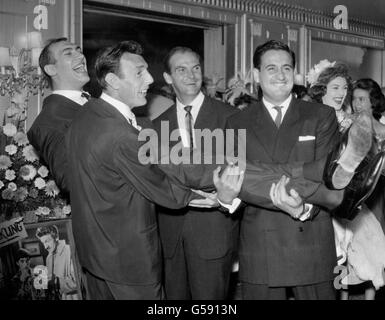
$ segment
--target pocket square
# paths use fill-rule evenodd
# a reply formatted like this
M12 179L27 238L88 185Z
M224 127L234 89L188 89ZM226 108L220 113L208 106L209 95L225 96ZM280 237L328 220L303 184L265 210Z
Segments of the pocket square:
M308 135L306 136L299 136L298 141L306 141L315 140L315 136L312 136Z

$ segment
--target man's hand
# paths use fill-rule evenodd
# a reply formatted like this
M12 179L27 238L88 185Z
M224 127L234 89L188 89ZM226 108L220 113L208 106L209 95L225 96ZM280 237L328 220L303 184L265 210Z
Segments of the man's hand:
M290 189L290 194L287 193L286 186L290 180L287 176L282 176L280 180L279 180L277 184L273 183L270 192L270 197L274 205L283 211L287 212L291 216L295 219L299 219L304 212L304 206L302 198L299 195L294 189Z
M240 171L240 167L229 164L225 169L221 176L219 178L219 172L221 171L221 167L218 167L213 173L213 181L218 193L217 196L220 201L225 204L232 204L233 200L237 197L241 189L244 177L244 171Z
M204 198L200 199L196 199L192 200L189 202L189 206L193 207L202 208L212 208L219 207L220 205L217 200L217 194L216 192L212 193L209 193L199 190L190 189L194 192L198 194Z

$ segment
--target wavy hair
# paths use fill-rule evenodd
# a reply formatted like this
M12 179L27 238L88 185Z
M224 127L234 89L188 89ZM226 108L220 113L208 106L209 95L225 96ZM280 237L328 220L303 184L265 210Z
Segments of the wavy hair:
M369 92L369 96L372 107L372 111L373 117L377 120L381 119L382 114L385 110L385 97L378 83L370 78L364 78L355 81L352 86L352 93L356 89L361 89Z
M339 76L345 79L348 85L348 95L351 91L352 80L348 73L348 69L346 65L341 63L337 63L332 67L325 69L319 76L316 83L309 89L309 95L313 100L317 102L322 103L322 97L326 94L327 84ZM346 110L346 104L349 99L345 98L343 105L343 109Z

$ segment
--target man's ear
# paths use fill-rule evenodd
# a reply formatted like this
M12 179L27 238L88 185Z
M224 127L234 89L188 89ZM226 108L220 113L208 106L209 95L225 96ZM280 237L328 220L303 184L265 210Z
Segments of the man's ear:
M55 76L57 74L57 70L54 64L48 64L44 66L44 71L51 77Z
M116 90L119 89L119 85L118 81L119 79L117 75L111 72L110 72L105 76L105 80L107 84L111 87Z
M254 81L257 83L261 82L258 80L260 80L259 73L260 73L258 69L254 68L253 69L253 73Z
M172 79L171 77L167 72L163 72L163 76L165 81L166 81L167 84L172 85L173 81L172 83Z

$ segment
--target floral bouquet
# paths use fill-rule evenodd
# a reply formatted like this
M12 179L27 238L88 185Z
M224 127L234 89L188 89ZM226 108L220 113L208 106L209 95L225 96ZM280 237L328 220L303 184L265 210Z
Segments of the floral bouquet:
M336 61L332 62L326 59L322 60L311 69L306 76L306 79L310 86L311 87L312 87L316 84L321 73L328 68L333 67L336 63Z
M0 151L0 221L20 216L24 216L24 223L30 223L50 219L58 219L67 217L71 212L71 208L64 199L60 197L60 192L48 170L45 166L40 163L39 158L36 152L23 131L19 131L13 123L9 123L0 128L0 140L5 141L5 149Z

